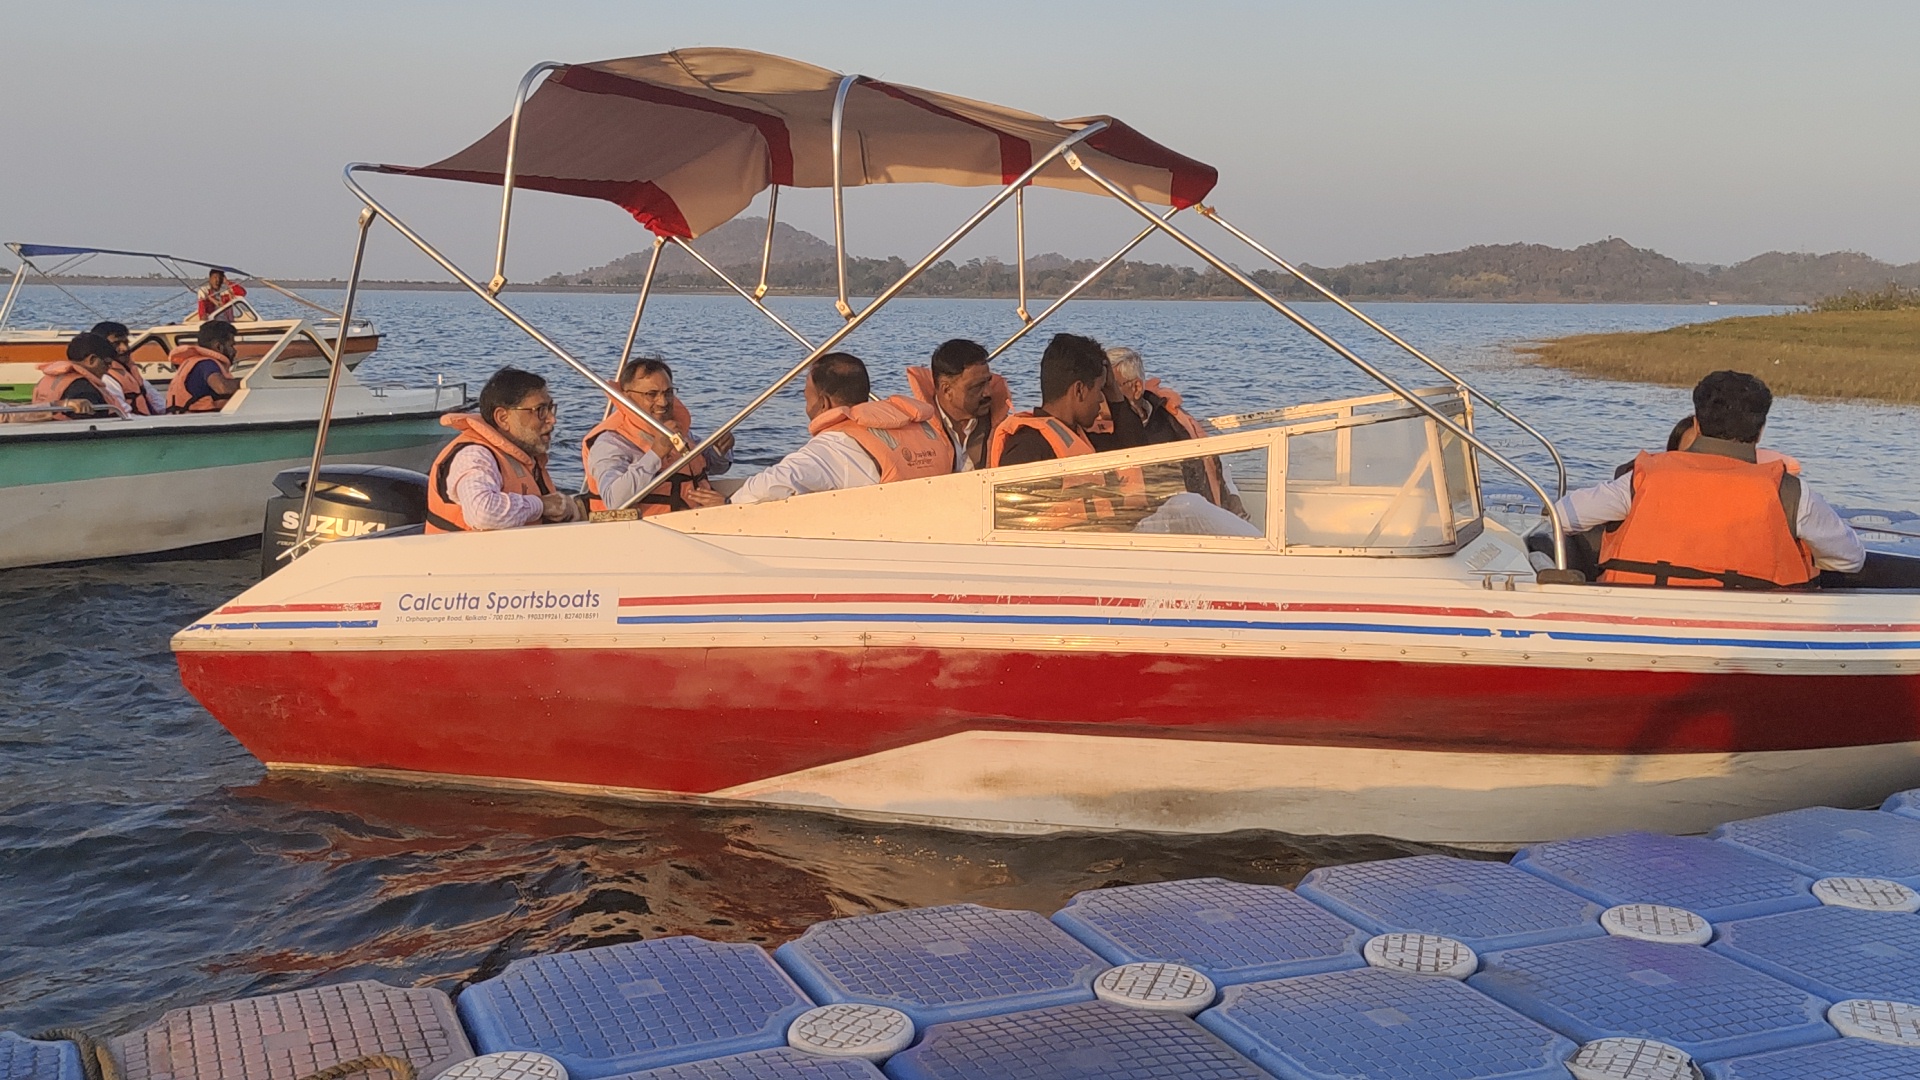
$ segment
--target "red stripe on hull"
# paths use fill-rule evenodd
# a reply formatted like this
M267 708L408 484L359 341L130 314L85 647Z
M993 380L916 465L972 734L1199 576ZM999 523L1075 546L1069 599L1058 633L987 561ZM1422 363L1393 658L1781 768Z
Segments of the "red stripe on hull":
M702 793L979 728L1102 735L1502 753L1662 753L1814 749L1920 740L1920 677L1707 674L1396 663L1386 661L973 651L891 647L489 651L179 652L186 687L262 761L515 778Z

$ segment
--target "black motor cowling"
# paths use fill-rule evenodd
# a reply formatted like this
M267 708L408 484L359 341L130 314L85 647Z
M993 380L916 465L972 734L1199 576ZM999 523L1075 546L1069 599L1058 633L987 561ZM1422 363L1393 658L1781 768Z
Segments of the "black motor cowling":
M425 519L428 477L420 473L392 466L342 464L322 466L315 487L306 531L315 543L400 531L417 531ZM262 549L262 576L267 576L291 561L280 556L295 544L299 531L299 518L309 470L303 467L281 471L273 481L281 494L267 502Z

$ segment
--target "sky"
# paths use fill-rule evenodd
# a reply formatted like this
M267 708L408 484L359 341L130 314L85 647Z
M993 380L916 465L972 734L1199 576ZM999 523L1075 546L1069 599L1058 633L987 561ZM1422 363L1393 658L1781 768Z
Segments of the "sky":
M1861 251L1892 262L1920 261L1920 63L1920 4L1901 2L1479 2L1472 0L1069 2L595 2L178 0L13 0L0 6L0 239L158 249L287 277L344 276L357 204L339 182L346 161L424 164L471 142L507 114L518 78L538 60L587 61L700 45L738 46L1063 117L1108 112L1222 172L1211 204L1290 258L1323 266L1488 243L1533 242L1569 247L1612 236L1691 262L1732 263L1765 251ZM647 245L647 233L612 205L532 193L517 201L510 277L523 281L598 264ZM988 193L910 186L849 193L848 245L856 254L918 256L975 208ZM385 202L482 280L490 273L498 189L379 176L369 184ZM1124 210L1090 197L1043 192L1029 203L1029 251L1104 256L1136 228ZM439 271L384 228L369 254L370 277L430 278ZM782 218L821 235L832 229L824 191L783 196ZM1012 220L991 222L956 255L1012 257ZM1159 245L1138 256L1173 260L1179 253Z

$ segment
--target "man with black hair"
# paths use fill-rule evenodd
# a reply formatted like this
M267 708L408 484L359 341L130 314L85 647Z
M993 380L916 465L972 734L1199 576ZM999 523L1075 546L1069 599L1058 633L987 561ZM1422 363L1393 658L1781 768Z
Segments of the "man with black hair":
M1692 393L1699 436L1681 450L1638 456L1631 471L1607 483L1571 492L1557 504L1569 534L1619 521L1600 541L1601 583L1753 588L1781 588L1810 584L1821 569L1851 574L1863 566L1866 553L1856 534L1818 494L1806 489L1781 459L1759 460L1756 450L1772 401L1771 391L1754 375L1718 370L1703 378Z
M138 415L159 415L166 411L166 396L148 382L130 355L130 331L124 324L114 321L103 321L94 325L89 332L108 340L115 347L116 357L109 374L124 394L131 413Z
M67 359L40 365L42 376L34 388L31 401L37 405L66 405L70 412L43 414L46 419L75 419L103 414L124 417L130 413L117 385L109 385L109 371L115 356L115 349L106 339L89 332L82 332L71 339L66 350Z
M804 390L810 438L803 446L744 482L728 501L737 504L750 504L816 492L846 489L952 473L956 462L955 445L936 424L936 407L901 395L873 402L869 376L863 360L838 351L821 356L811 364Z
M1042 354L1040 376L1041 406L1030 412L1012 415L995 429L987 457L991 468L1147 445L1147 436L1138 413L1128 405L1111 370L1105 350L1097 341L1080 335L1056 333ZM1100 420L1102 401L1107 402L1112 421L1112 432L1096 433L1088 431Z
M490 377L481 392L476 413L454 412L441 416L441 423L460 432L435 459L429 474L426 533L486 531L543 523L573 521L587 516L577 496L556 489L546 466L558 410L542 376L507 366Z
M166 396L166 412L173 413L220 411L239 388L239 380L233 376L232 365L237 353L234 325L224 320L212 319L199 324L195 343L183 343L175 347L168 359L176 368Z
M973 340L955 338L943 343L932 352L929 366L906 369L911 393L918 400L935 406L943 430L954 443L961 472L984 467L991 434L1011 412L1010 390L1004 377L990 371L988 350Z
M582 443L589 507L594 510L622 507L657 476L666 463L679 460L683 452L659 432L624 408L612 407L602 421L588 432ZM642 498L638 507L643 516L720 505L726 500L714 491L708 477L730 469L733 438L730 432L680 467L669 479ZM699 439L693 434L691 413L675 392L672 369L663 359L636 356L623 364L617 383L625 397L692 447Z

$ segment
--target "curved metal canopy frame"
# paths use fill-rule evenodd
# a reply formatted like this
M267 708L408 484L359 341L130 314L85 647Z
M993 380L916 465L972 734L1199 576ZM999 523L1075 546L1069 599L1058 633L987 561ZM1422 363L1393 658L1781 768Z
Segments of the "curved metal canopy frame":
M1158 213L1093 167L1075 148L1108 127L1105 121L1090 122L1059 142L1004 186L958 228L863 308L852 308L846 285L843 192L839 153L846 95L864 76L844 75L837 85L832 134L834 169L832 190L837 261L837 306L846 323L816 345L763 305L766 270L770 259L777 186L769 194L769 221L759 289L748 289L731 279L683 238L656 239L620 361L630 354L665 244L679 246L806 349L806 356L693 447L637 407L589 365L558 345L498 298L504 284L520 119L525 101L540 77L566 65L545 61L526 72L516 92L509 126L494 274L482 285L368 193L355 174L391 170L371 163L350 163L342 174L347 187L365 205L344 316L350 315L367 228L373 218L384 220L464 286L606 395L612 408L624 408L685 452L620 508L629 508L661 485L683 463L712 446L807 369L816 357L829 353L1009 200L1016 202L1018 245L1024 249L1023 190L1044 167L1060 159L1147 222L1141 231L1037 315L1027 315L1023 270L1018 330L990 354L997 357L1083 291L1150 236L1163 233L1349 363L1515 477L1539 498L1552 532L1557 581L1568 580L1563 520L1544 486L1465 425L1434 408L1423 397L1353 351L1172 223L1179 205ZM1556 463L1559 494L1566 488L1565 463L1551 441L1499 403L1225 220L1212 206L1198 205L1196 211L1355 318L1538 440ZM324 446L324 424L317 440L308 486L311 491ZM336 343L330 380L338 380L344 353Z

